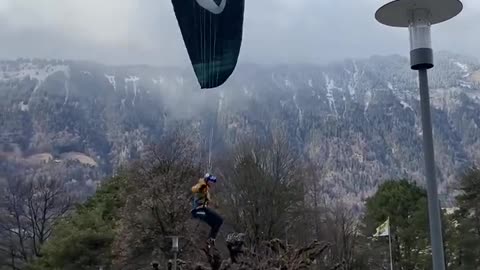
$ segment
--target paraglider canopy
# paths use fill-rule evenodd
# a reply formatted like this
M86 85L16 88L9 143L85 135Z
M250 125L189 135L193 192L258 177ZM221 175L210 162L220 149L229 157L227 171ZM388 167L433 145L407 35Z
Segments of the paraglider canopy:
M244 0L171 0L183 38L186 47L198 81L202 89L213 88L217 87L226 82L235 69L240 51L243 32Z

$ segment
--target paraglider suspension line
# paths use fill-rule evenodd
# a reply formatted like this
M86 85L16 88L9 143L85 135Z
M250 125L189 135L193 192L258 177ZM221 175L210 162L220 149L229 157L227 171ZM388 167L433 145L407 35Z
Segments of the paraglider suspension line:
M217 101L217 106L214 117L213 122L211 125L210 135L209 142L208 164L207 172L211 172L212 166L212 150L214 135L217 125L218 120L218 116L220 107L219 102L220 104L220 100Z
M213 127L212 125L210 136L209 144L209 148L208 165L208 172L210 172L212 168L211 160L212 152L213 133Z

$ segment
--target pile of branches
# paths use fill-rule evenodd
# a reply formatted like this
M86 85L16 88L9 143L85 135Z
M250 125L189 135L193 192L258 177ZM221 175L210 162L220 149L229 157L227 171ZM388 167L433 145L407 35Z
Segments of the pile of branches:
M326 254L331 245L328 243L315 241L303 248L293 248L278 239L271 240L263 243L253 251L245 247L245 234L234 233L227 236L227 246L229 253L229 258L222 259L220 253L216 248L206 249L203 250L208 262L208 267L207 265L180 260L177 261L177 270L309 270L312 266L321 264L319 259ZM337 264L330 270L340 270L343 264ZM169 270L172 270L172 261L169 264Z

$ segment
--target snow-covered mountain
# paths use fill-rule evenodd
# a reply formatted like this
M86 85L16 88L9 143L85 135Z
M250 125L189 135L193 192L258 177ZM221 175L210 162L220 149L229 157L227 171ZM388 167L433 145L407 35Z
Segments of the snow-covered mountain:
M209 137L211 126L215 126L215 145L221 141L232 145L242 134L267 132L274 122L287 126L291 140L304 154L318 165L324 185L333 196L343 196L355 201L372 194L378 184L388 178L407 177L422 180L423 168L421 141L421 124L416 74L409 69L408 59L398 56L376 56L368 59L342 61L325 66L303 65L270 67L254 65L239 65L232 78L220 89L205 91L199 90L191 69L161 68L142 66L114 67L85 62L20 59L0 62L0 169L4 175L11 173L19 163L25 168L60 166L68 179L91 185L101 178L114 172L122 163L138 157L147 144L153 142L178 119L188 121L193 131L201 138ZM449 183L466 167L480 160L480 63L475 59L443 52L436 55L436 68L430 73L431 97L438 173L442 182L441 191L447 191Z

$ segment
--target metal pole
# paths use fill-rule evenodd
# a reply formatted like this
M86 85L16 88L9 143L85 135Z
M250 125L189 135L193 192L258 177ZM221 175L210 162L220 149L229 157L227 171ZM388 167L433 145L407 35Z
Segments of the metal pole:
M432 129L429 92L427 70L425 69L419 71L419 80L422 116L423 136L423 141L425 165L425 169L427 186L429 217L430 233L432 250L433 270L445 270L444 260L443 238L442 236L441 221L439 206L437 184L436 180Z
M390 257L390 266L391 268L389 269L393 270L393 261L392 250L391 233L391 226L390 221L389 219L389 224L387 225L389 225L388 229L389 241Z
M177 270L177 253L175 250L174 255L173 266L173 270Z
M288 229L286 224L285 226L285 230L284 228L285 232L285 245L287 249L288 247Z

